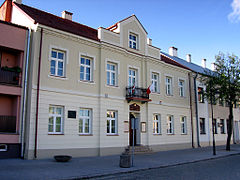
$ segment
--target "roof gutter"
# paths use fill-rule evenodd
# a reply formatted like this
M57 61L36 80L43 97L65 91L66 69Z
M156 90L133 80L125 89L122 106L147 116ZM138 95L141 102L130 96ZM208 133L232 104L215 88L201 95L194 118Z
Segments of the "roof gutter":
M37 146L38 130L38 120L39 104L39 95L40 79L41 63L42 46L42 38L43 34L43 30L41 27L40 42L39 58L38 71L37 89L36 105L36 115L35 130L35 137L34 152L34 157L36 160L37 156Z

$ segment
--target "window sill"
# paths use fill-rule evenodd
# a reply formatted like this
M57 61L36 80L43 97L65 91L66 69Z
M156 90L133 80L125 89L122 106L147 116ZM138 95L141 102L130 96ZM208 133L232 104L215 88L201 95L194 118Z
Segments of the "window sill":
M173 97L173 94L166 94L167 97Z
M77 134L80 136L93 136L93 134Z
M107 136L120 136L117 134L107 134Z
M160 95L160 92L152 92L152 95Z
M200 133L200 135L206 135L206 133Z
M158 134L153 134L153 136L158 136L163 134L160 133Z
M186 133L181 133L181 135L189 135Z
M62 133L48 133L48 135L65 135Z
M106 83L106 87L115 88L119 89L120 87L119 86L111 85L107 85Z
M94 84L96 83L93 81L82 80L78 80L79 83Z
M173 133L167 133L167 135L176 135Z
M49 78L63 80L67 80L69 79L63 76L60 76L48 75Z

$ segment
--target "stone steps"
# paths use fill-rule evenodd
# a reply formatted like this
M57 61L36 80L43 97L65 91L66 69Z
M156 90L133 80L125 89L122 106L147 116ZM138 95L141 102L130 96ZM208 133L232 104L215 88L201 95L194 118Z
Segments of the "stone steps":
M148 154L153 153L152 149L147 146L139 145L141 146L134 146L134 154ZM132 146L128 146L125 150L124 154L132 154Z

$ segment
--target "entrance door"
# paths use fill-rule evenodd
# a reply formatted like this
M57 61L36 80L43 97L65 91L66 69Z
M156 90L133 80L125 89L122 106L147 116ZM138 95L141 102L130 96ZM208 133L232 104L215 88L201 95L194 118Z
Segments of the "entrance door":
M130 112L129 126L129 130L130 134L129 132L129 138L130 146L133 146L133 130L134 132L134 146L136 146L136 136L137 132L135 128L134 130L130 127L132 127L131 124L132 126L131 122L132 124L131 119L134 118L135 120L136 117L131 113Z

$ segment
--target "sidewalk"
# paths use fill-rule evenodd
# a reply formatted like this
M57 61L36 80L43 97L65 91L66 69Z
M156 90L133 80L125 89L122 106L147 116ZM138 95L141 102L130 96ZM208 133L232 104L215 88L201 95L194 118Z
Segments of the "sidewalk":
M216 158L219 158L232 155L240 154L240 145L231 145L231 151L229 152L225 151L225 146L217 146L217 155L215 156L212 155L212 147L201 148L181 150L167 151L144 155L135 155L134 163L134 167L128 168L119 168L119 156L115 156L74 158L68 163L61 163L55 162L53 159L37 160L5 159L0 159L0 180L22 179L26 180L31 179L64 179L85 178L94 177L125 172L138 171L138 170L156 168L188 163Z

